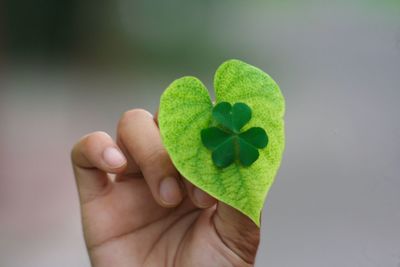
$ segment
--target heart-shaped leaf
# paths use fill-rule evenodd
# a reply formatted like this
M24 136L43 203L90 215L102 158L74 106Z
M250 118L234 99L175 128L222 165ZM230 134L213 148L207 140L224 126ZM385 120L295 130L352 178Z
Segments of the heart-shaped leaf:
M231 60L222 64L218 69L215 75L214 82L216 97L216 105L223 102L228 102L215 111L207 90L203 84L195 77L184 77L173 82L166 90L161 97L159 114L159 125L163 142L174 164L180 173L192 183L224 203L228 204L247 215L258 225L264 200L278 170L284 148L284 99L277 84L265 73L257 68L238 60ZM216 127L215 122L236 133L234 136L228 134L222 129ZM235 142L237 142L239 154L239 159L235 160ZM208 136L206 142L203 142L204 136ZM248 111L245 106L249 107Z

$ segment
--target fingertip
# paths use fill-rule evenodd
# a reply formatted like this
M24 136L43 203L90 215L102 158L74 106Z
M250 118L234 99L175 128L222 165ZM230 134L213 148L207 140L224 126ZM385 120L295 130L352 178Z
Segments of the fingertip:
M108 167L112 172L120 172L125 167L127 163L127 159L121 151L115 147L108 147L104 149L103 154L103 159Z
M162 206L169 207L174 207L180 204L183 199L183 193L179 184L179 181L174 177L167 177L163 179L162 179L159 186L159 191L160 203Z

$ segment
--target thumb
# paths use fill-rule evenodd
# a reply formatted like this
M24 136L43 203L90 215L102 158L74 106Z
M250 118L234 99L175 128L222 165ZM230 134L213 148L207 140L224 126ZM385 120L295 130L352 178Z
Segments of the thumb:
M256 254L258 248L260 237L260 229L252 220L237 210L219 201L218 204L215 215L213 217L214 224L217 232L223 243L229 247L234 252L246 262L252 264L254 263Z

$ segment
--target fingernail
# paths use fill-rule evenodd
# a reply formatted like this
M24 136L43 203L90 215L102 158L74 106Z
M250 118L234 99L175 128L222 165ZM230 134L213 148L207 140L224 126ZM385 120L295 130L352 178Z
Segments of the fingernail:
M195 187L193 190L193 195L197 204L201 206L202 207L207 207L211 205L213 200L210 196L200 189Z
M166 177L161 181L160 186L160 195L162 202L163 202L168 205L174 205L178 204L181 200L182 197L180 189L178 182L176 178L170 177Z
M153 114L146 110L146 111L150 117L154 118Z
M123 166L126 162L126 160L123 154L117 149L113 147L109 147L105 149L103 153L103 157L106 163L112 168L117 168Z

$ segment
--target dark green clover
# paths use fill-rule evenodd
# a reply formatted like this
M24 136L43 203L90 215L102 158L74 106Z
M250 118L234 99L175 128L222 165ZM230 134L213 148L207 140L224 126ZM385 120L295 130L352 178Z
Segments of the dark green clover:
M244 103L236 102L233 106L227 102L220 102L212 109L212 116L217 126L204 129L201 132L201 138L203 145L212 151L212 160L217 167L224 168L228 166L237 160L245 167L249 166L257 160L259 156L259 152L258 149L265 148L268 143L268 137L264 129L259 127L253 127L243 132L241 130L245 124L249 122L251 118L251 108Z

